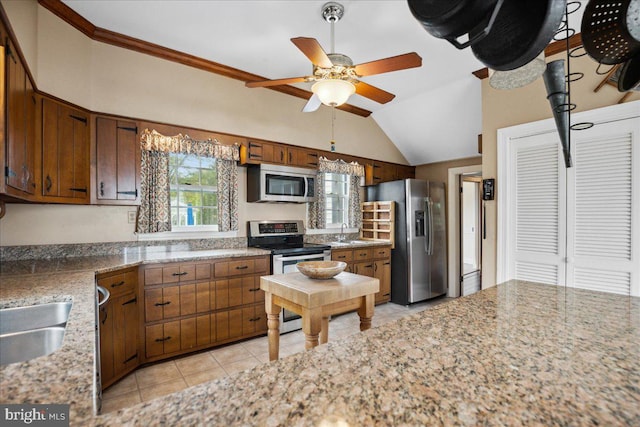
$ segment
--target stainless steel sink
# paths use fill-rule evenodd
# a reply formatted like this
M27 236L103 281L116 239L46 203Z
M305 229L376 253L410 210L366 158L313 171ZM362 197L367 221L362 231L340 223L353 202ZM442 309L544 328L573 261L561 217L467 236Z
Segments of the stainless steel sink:
M12 308L0 309L0 335L49 327L63 325L67 322L71 308L73 302L58 302L19 307Z
M72 301L41 304L12 308L0 309L0 366L25 361L52 353L60 348L63 341L66 325L72 305Z
M52 353L60 348L62 344L65 331L64 327L59 326L55 327L49 327L0 335L0 365L7 365L12 363L23 362L38 357L47 355Z

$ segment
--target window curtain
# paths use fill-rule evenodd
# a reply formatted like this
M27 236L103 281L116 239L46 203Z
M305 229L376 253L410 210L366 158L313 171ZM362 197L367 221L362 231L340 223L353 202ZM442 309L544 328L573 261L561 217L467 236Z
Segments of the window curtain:
M191 138L187 135L165 136L154 130L145 129L141 137L141 203L139 211L136 231L140 233L151 233L167 231L171 230L169 178L169 153L195 154L200 156L216 158L218 181L218 203L219 231L238 230L238 189L237 162L239 158L239 147L221 144L215 140L198 141Z
M326 210L325 173L331 173L344 174L349 176L349 181L348 228L359 228L361 225L361 216L360 183L365 174L364 167L356 162L348 163L341 160L332 161L320 156L318 166L318 176L316 188L316 201L309 204L308 224L309 228L318 229L322 229L326 228Z

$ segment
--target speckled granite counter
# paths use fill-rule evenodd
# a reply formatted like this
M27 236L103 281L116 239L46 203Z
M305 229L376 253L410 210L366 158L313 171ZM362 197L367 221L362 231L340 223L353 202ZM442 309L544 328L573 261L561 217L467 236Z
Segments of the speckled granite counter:
M219 258L267 255L268 251L246 247L237 249L221 249L194 251L140 251L123 255L63 258L59 259L12 261L0 263L0 308L12 307L58 301L73 301L62 347L52 354L25 362L0 367L0 403L69 403L71 424L82 424L93 417L95 388L95 274L112 271L120 268L152 263Z
M343 420L352 426L379 425L600 425L615 426L640 425L640 298L636 298L513 281L370 330L342 341L338 341L222 379L190 388L163 398L93 419L99 425L253 425L270 426L283 425L318 426L323 421Z
M9 279L13 297L36 291L44 293L59 289L62 276L67 286L47 298L72 298L84 308L74 319L64 346L49 363L29 362L24 375L10 366L1 369L0 400L4 402L72 403L71 425L146 425L199 426L204 425L317 426L323 421L343 420L352 426L373 425L640 425L640 298L636 298L513 281L478 293L326 345L158 399L94 418L91 409L93 330L92 292L85 287L92 274L79 272L65 275L3 277L1 301L6 301L5 280ZM41 377L35 386L21 379L33 380L37 373ZM26 284L24 277L35 279Z

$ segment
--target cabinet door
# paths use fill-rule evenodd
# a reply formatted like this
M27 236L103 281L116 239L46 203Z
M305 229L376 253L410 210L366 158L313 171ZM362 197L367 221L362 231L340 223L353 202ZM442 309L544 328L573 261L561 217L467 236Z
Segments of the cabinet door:
M187 350L196 347L197 343L197 318L181 319L180 322L180 346L181 350Z
M194 314L196 313L196 284L190 284L188 285L183 285L179 286L180 302L180 315L182 316Z
M196 344L199 346L206 345L212 342L211 333L211 315L207 314L196 317ZM215 334L213 339L215 341Z
M135 294L127 294L114 299L113 304L113 344L114 352L115 374L118 375L127 372L136 367L138 363L138 354L137 350L138 338L138 306Z
M99 317L100 360L101 362L101 378L103 385L111 382L115 375L114 366L114 330L113 321L114 317L113 308L113 301L108 301L100 308Z
M88 137L88 114L45 98L43 99L42 142L42 193L44 200L74 203L88 203L88 189L89 156Z
M374 276L374 265L373 261L368 261L364 262L354 263L352 272L356 274L361 275L372 277Z
M374 277L379 279L380 284L380 288L379 292L375 296L376 303L387 302L390 300L391 286L391 262L389 258L385 260L376 260L374 263Z
M242 305L251 304L261 301L264 301L264 291L261 290L259 284L259 276L248 276L242 278Z
M96 183L97 189L96 200L100 203L119 201L123 204L138 204L140 151L137 139L137 127L134 122L120 121L111 118L100 117L96 118Z

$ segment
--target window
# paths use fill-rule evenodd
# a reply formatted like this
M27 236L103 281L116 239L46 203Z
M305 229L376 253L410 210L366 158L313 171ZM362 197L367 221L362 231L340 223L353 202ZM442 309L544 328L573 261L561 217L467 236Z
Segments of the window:
M172 231L183 231L196 227L200 228L204 226L210 230L217 230L218 218L217 173L215 158L204 157L193 154L187 154L171 153L169 159L170 196Z
M326 227L339 227L344 223L348 224L349 185L349 175L334 173L325 173L325 189L326 201L325 205L326 219Z

